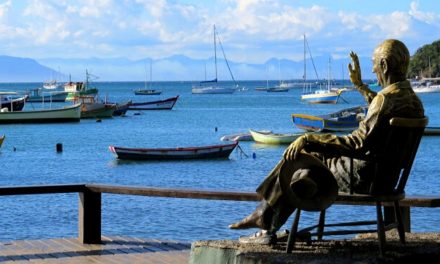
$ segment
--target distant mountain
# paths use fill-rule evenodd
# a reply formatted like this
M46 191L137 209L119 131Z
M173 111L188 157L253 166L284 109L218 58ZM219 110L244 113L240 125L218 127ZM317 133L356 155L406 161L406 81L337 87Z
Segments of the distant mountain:
M70 75L72 81L84 81L86 70L100 78L96 81L139 81L150 80L149 66L151 59L131 60L124 58L87 58L83 59L73 58L46 58L37 60L4 56L0 56L0 82L14 82L43 81L54 77L59 81L68 81ZM193 59L183 55L174 55L169 57L152 60L152 81L197 81L215 78L214 57L206 60L198 59ZM290 80L303 78L303 61L295 61L272 58L262 64L240 63L228 60L234 79L239 80ZM349 60L347 54L347 58L331 60L332 79L348 79L347 66ZM313 59L320 79L328 78L328 57L321 56ZM218 68L217 75L219 80L231 80L232 78L225 62L222 58L218 58ZM360 58L362 68L363 78L368 79L375 78L371 72L371 58ZM316 75L312 63L307 61L307 79L316 80Z
M26 58L22 58L7 56L0 56L0 81L3 82L33 82L31 81L43 82L48 79L55 78L54 76L61 76L60 74L49 67L41 65L33 59Z

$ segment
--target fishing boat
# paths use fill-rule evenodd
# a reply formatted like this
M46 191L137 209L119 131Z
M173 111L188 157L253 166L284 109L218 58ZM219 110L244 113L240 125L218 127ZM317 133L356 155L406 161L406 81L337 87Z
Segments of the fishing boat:
M81 118L109 118L113 116L113 112L114 112L116 108L116 104L112 104L98 101L96 97L97 96L82 95L84 96L75 96L73 102L76 103L81 103Z
M36 88L38 89L33 89L29 91L28 96L26 100L26 102L65 102L66 98L67 98L68 92L60 91L45 91L40 88Z
M94 96L98 94L98 89L96 88L91 88L90 85L91 78L92 76L96 78L98 77L91 75L86 69L86 81L84 82L72 82L70 79L69 82L64 85L64 91L69 93L68 94L66 100L67 101L74 101L75 97L80 96Z
M304 36L304 69L303 80L304 84L303 88L303 92L301 96L301 100L311 104L336 104L338 101L341 94L343 90L335 89L331 88L331 79L330 72L331 74L330 65L330 58L329 61L329 65L327 83L327 87L325 88L319 87L319 89L316 89L306 82L306 49L311 54L305 35ZM318 81L319 79L314 63L313 59L310 55L314 69Z
M214 53L215 75L215 79L211 80L205 81L200 82L198 86L192 86L192 94L230 94L234 93L237 89L238 85L237 85L230 68L227 60L222 46L221 46L223 53L224 58L230 74L235 84L235 87L226 87L218 85L217 70L217 39L219 40L219 44L222 45L220 40L217 35L215 26L215 24L213 28L214 34Z
M349 132L354 130L359 127L359 122L365 117L367 110L367 106L356 106L358 107L347 108L333 113L322 115L294 114L292 114L292 120L295 126L299 128L307 131L318 132L327 132L331 131L336 132Z
M254 141L259 143L276 145L281 144L288 144L292 143L295 139L302 135L302 133L261 133L257 131L252 130L248 130L251 134Z
M175 97L168 98L163 100L150 101L146 102L132 102L129 106L128 110L171 110L174 106L179 96L175 96Z
M228 144L204 146L189 147L167 148L131 148L123 147L109 146L109 150L119 159L126 160L169 160L192 159L205 159L224 158L228 158L230 154L235 148L238 144L238 142L233 142L235 143Z
M1 147L5 138L5 135L4 135L0 137L0 147Z
M81 113L81 105L80 103L72 105L61 108L47 109L30 110L18 111L0 111L0 124L25 123L46 123L69 122L76 122L80 121Z
M23 96L19 96L18 93L14 92L0 92L0 110L6 108L8 112L9 111L21 111L24 107L26 99L28 96L27 95Z

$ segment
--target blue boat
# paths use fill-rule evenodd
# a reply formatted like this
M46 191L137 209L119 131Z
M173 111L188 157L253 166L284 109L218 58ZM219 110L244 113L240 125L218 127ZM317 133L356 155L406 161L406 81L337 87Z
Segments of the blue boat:
M316 132L348 132L358 128L359 122L363 119L366 114L368 108L365 106L356 106L358 107L349 108L341 110L340 111L324 115L318 115L318 116L303 114L292 114L292 120L295 126L299 128L307 131Z

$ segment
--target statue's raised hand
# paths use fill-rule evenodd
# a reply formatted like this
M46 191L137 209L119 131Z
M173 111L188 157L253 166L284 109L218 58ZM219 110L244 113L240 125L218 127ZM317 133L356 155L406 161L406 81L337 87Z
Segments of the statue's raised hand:
M307 142L306 139L305 135L301 135L303 136L298 137L295 141L291 143L285 151L283 155L285 160L291 160L296 159L298 155L305 146Z
M348 67L350 79L354 86L357 88L363 85L361 77L361 71L359 61L357 54L352 51L350 53L350 58L351 56L352 63L349 63Z

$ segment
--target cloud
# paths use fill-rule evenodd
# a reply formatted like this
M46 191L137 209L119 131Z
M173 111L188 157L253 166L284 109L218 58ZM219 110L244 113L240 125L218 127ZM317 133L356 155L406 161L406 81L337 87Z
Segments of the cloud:
M9 0L5 2L0 4L0 19L6 15L9 10L11 6L11 0Z
M412 2L411 1L409 14L416 19L432 25L440 26L440 14L431 12L423 12L418 10L419 4L418 2Z

